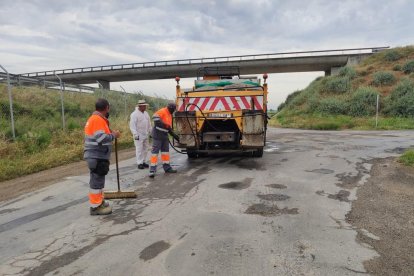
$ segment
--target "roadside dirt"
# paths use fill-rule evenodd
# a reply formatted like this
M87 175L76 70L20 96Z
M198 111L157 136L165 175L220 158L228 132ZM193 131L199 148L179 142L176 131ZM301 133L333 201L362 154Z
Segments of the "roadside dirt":
M364 266L369 273L375 275L414 275L414 169L402 165L396 162L394 158L378 159L373 164L371 172L371 176L365 184L358 189L357 194L357 200L352 203L352 210L347 216L347 221L358 229L357 240L361 243L367 244L373 247L377 251L380 256L365 262Z
M84 160L78 162L72 163L36 173L29 175L6 181L0 183L0 202L6 200L12 199L24 194L53 184L62 180L62 178L88 173L88 169ZM135 156L135 148L118 151L118 155L119 161L131 158ZM115 153L112 154L111 164L115 164Z

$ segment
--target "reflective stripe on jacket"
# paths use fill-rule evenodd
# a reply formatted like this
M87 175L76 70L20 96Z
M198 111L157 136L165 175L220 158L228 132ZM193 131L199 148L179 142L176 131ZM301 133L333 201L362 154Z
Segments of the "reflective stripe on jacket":
M112 148L112 142L114 138L109 127L109 121L98 112L94 112L89 118L85 126L84 153L84 159L90 158L103 159L109 160Z
M154 113L153 117L154 125L152 133L153 138L156 139L168 139L168 133L171 129L172 125L172 115L169 111L167 107L165 107L161 109Z

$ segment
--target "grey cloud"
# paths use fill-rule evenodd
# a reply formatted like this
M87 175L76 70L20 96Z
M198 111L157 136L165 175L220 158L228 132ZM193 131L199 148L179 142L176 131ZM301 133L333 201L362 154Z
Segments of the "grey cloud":
M95 62L99 64L125 62L125 58L103 58L102 54L90 52L97 46L111 51L138 57L143 60L131 60L130 62L170 58L192 58L216 55L249 54L296 50L344 47L352 45L365 46L376 44L398 45L412 43L412 39L409 35L414 26L410 13L414 7L414 2L410 1L220 1L77 1L2 1L0 13L0 26L12 26L16 28L33 30L49 35L45 37L40 35L20 36L16 33L3 34L2 39L17 45L30 44L49 49L49 53L42 50L33 51L33 56L40 57L50 55L61 59L62 67L66 67L75 60L79 60L81 66ZM0 45L0 58L8 53L19 54L19 50L5 48ZM30 71L30 68L14 68L19 71ZM83 51L77 49L85 49L82 57L77 56Z

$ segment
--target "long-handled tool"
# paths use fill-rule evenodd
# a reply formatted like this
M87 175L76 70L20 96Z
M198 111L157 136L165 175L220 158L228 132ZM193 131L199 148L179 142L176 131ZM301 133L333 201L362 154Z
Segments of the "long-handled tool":
M121 191L120 188L119 172L118 161L118 152L117 139L115 139L115 148L116 166L117 180L118 190L116 191L105 191L104 194L104 198L107 199L113 199L132 198L136 198L137 196L137 194L133 191Z

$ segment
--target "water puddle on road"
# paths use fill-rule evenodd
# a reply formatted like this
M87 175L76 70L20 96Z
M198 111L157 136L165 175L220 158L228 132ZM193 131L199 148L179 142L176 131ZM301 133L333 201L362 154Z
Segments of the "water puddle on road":
M242 181L235 181L222 184L217 187L219 187L225 189L240 190L245 189L249 187L250 187L251 183L253 179L254 178L247 178Z
M168 249L171 245L168 243L162 240L154 243L142 250L139 257L145 261L147 261L154 258L160 254L162 252Z

